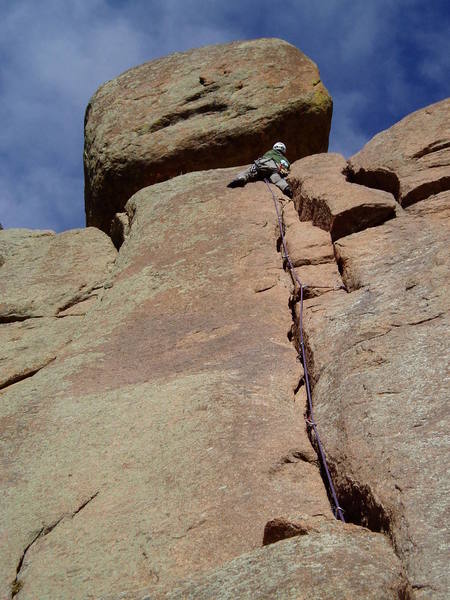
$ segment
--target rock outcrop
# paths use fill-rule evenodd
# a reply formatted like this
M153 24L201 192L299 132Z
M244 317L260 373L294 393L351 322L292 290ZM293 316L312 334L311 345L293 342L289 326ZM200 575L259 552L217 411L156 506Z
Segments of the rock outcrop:
M446 598L449 586L446 569L448 537L443 526L448 505L446 485L448 412L446 369L449 362L449 302L448 298L450 229L450 191L423 198L405 210L397 209L395 218L381 224L377 209L379 199L390 206L389 194L353 183L338 183L345 168L343 160L331 155L318 155L298 161L293 167L294 202L301 218L310 218L334 236L334 253L346 290L333 290L305 302L304 330L308 345L316 417L321 426L340 501L349 520L389 535L398 554L406 568L415 598ZM442 112L447 111L450 104L446 101L418 112L381 134L350 162L350 170L365 160L365 173L377 173L379 162L370 163L371 150L386 165L397 165L403 192L414 189L412 181L429 181L420 193L435 189L431 178L435 173L437 190L441 190L450 175L445 156L450 140L443 126ZM413 175L413 166L395 162L410 151L411 124L428 120L426 143L431 149L440 146L435 158L440 164ZM335 222L331 217L341 205L345 207L343 221L349 235L333 234ZM396 143L382 145L382 140L392 140ZM433 140L428 131L434 131L437 137ZM352 187L359 191L352 196Z
M51 231L41 231L21 229L9 229L0 232L0 286L2 291L0 301L0 389L33 375L56 358L58 351L72 339L88 309L95 304L116 258L117 253L110 239L95 227L82 230L71 230L58 235Z
M313 225L320 227L330 232L333 241L367 227L373 227L395 216L397 204L392 194L379 190L373 190L366 187L348 182L345 175L347 163L342 155L329 153L331 154L318 154L306 158L294 164L291 172L292 187L299 193L295 193L295 204L302 221L312 221Z
M85 196L87 224L99 227L108 233L115 213L122 211L127 200L139 189L184 173L251 162L280 138L286 143L291 161L306 155L327 150L332 110L332 101L321 81L317 66L294 46L277 39L260 39L202 48L152 61L130 70L102 86L90 101L85 119Z
M256 570L248 582L250 595L262 585L269 595L274 583L251 583L272 555L275 565L304 545L305 556L318 544L328 557L336 547L347 546L347 557L354 565L341 575L348 588L358 590L361 554L377 581L387 581L380 597L395 598L406 583L392 549L376 534L370 536L344 529L327 520L320 528L324 537L305 537L277 549L272 544L261 550L266 525L278 518L290 523L320 515L332 516L316 457L308 440L303 418L304 396L297 388L303 373L288 338L292 318L288 308L290 285L277 251L278 234L272 200L261 182L240 190L226 190L232 169L185 175L140 191L127 205L131 228L100 301L87 312L75 338L53 362L32 377L3 389L2 398L8 430L7 495L4 511L8 533L8 552L2 555L2 581L19 589L20 599L44 597L56 589L59 598L120 597L139 597L139 589L161 598L180 585L195 586L185 581L224 567L213 577L226 577L228 562L244 553L257 553L248 559ZM298 564L290 576L292 585L305 573Z
M389 129L378 134L359 152L350 159L348 172L351 179L364 185L385 190L393 194L403 207L450 188L450 99L446 99L409 115Z
M402 571L396 558L389 565L384 562L391 551L386 541L380 536L350 525L343 528L336 523L327 522L318 525L309 533L239 557L219 569L193 582L187 582L166 596L166 600L226 600L245 599L271 600L278 598L285 600L296 600L300 598L344 600L351 598L382 600L406 597L407 592ZM133 598L140 600L146 596L142 594Z
M18 229L5 230L0 235L0 253L2 297L0 301L0 322L3 323L47 316L63 316L76 312L75 306L90 300L103 285L106 275L110 271L117 254L109 238L95 228L89 228L69 231L59 234L49 231Z
M113 234L119 254L105 233L93 228L62 233L5 230L0 232L1 325L0 422L2 440L0 598L22 600L39 598L123 600L357 598L420 600L448 597L445 517L449 500L445 491L448 418L445 384L448 320L449 191L445 189L445 161L427 173L428 183L414 203L402 202L401 192L360 182L354 156L349 166L341 155L319 153L294 162L291 174L294 201L279 199L287 247L297 274L306 285L303 321L315 415L347 525L335 520L315 449L318 443L305 416L306 402L303 367L297 360L299 288L287 274L272 197L262 181L232 191L225 186L237 170L226 168L182 174L167 170L163 181L138 190L114 220ZM115 190L99 184L107 170L98 167L96 217L103 228L141 180L130 185L133 161L157 165L143 147L128 151L135 121L125 121L115 156L124 150L124 187L117 186L119 203L102 204L101 193ZM132 71L98 91L109 100L89 123L91 160L103 164L110 117L122 102L125 116L136 73ZM186 99L170 71L164 94L173 96L170 114L181 114L168 132L182 135ZM216 72L191 65L190 72L213 90L188 101L195 103L221 91ZM225 161L242 132L233 129L224 109L215 126L233 134L222 139ZM267 41L228 45L230 54L271 47L293 53L290 45ZM448 147L442 127L433 126L426 147ZM410 130L407 119L395 126L395 155ZM441 123L442 104L425 109ZM212 126L207 109L194 127ZM177 56L156 63L177 66L184 56ZM161 144L171 145L162 118ZM366 157L365 173L379 168ZM437 191L429 184L434 171L439 181ZM192 138L176 138L185 151ZM383 160L393 165L388 143ZM209 53L202 49L187 55L204 57ZM211 156L217 151L214 135L210 140ZM151 73L146 64L136 72Z

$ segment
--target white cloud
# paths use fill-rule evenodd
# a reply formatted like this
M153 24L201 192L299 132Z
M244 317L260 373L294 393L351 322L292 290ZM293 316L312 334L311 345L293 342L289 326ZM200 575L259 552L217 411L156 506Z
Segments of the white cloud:
M0 27L0 49L4 58L0 70L2 93L0 100L0 118L4 124L0 144L0 151L7 156L8 170L3 176L0 220L8 226L22 222L35 227L44 226L54 228L67 227L69 214L78 225L82 222L84 210L82 192L82 146L84 110L88 100L100 83L142 60L144 36L122 17L114 15L103 0L69 2L65 3L52 0L38 3L24 1L12 4ZM76 199L72 196L75 188L80 196Z

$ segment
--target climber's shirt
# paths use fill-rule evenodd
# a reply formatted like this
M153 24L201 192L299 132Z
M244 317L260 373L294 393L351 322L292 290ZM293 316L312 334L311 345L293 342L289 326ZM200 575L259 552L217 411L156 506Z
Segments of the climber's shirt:
M265 163L269 166L271 161L274 162L277 169L281 176L285 177L289 173L290 169L290 164L286 157L280 152L276 150L272 149L267 152L259 159L255 163L260 169L264 167Z

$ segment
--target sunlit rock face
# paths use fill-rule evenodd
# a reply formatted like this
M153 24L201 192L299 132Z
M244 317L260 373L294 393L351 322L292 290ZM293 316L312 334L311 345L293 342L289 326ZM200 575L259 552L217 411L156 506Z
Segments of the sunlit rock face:
M348 172L351 179L358 183L385 190L394 194L400 204L405 207L450 188L450 99L445 99L440 102L428 106L409 115L393 126L377 135L365 145L363 149L350 159Z
M450 139L449 100L419 110L378 135L348 162L333 155L318 155L302 159L293 165L292 184L295 190L294 203L301 219L310 219L334 237L334 254L345 288L305 301L304 331L307 339L317 418L321 424L340 500L348 518L373 530L385 532L391 538L417 598L445 598L448 592L446 534L442 526L449 503L446 489L449 416L448 408L449 320L450 176L449 157ZM400 205L392 213L394 195ZM296 241L296 255L300 254L300 240ZM392 188L386 183L394 180L398 183Z
M9 230L0 232L0 429L2 444L0 598L40 598L126 600L357 598L378 600L446 598L448 589L444 526L448 500L445 490L448 419L444 370L448 362L448 291L449 203L444 160L427 167L427 184L413 202L402 202L402 193L372 179L364 183L355 161L325 152L331 103L319 82L305 83L316 67L298 51L280 40L260 40L194 51L142 65L101 88L88 111L86 149L91 217L106 230L115 212L112 240L96 227L62 233ZM295 274L304 284L303 325L315 417L346 525L335 520L317 453L317 440L306 420L305 370L297 358L300 287L286 269L273 198L263 181L233 190L226 186L240 168L279 138L287 143L291 166L292 202L273 188ZM423 147L434 150L410 160L438 157L447 149L442 113L445 102L410 116L414 120L436 118L423 133ZM384 161L410 148L409 117L394 126L395 144L385 143ZM364 172L379 171L377 155L364 158ZM251 144L245 118L261 133ZM190 152L198 152L198 168L189 167ZM310 98L302 112L296 99L303 95ZM279 103L260 100L279 91ZM229 115L237 105L247 107L244 114ZM157 171L167 155L167 171ZM269 133L274 122L281 136ZM318 89L325 103L314 100ZM379 136L390 141L390 129Z
M90 101L86 114L84 163L85 167L85 196L87 224L99 227L108 233L114 213L121 211L131 195L141 188L187 172L249 163L272 146L275 141L281 140L288 146L288 155L291 161L306 155L327 150L332 110L332 101L320 78L317 66L294 46L277 39L260 39L207 47L173 55L146 63L130 70L102 86Z

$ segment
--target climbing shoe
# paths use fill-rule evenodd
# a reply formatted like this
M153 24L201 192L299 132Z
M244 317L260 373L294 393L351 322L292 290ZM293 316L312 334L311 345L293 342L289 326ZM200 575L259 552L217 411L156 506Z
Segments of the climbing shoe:
M284 194L290 198L292 198L293 195L292 190L290 186L289 186L284 189Z
M247 181L243 178L237 178L235 179L229 183L227 187L232 188L241 187L245 186L246 182Z

